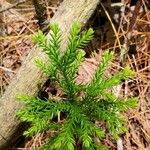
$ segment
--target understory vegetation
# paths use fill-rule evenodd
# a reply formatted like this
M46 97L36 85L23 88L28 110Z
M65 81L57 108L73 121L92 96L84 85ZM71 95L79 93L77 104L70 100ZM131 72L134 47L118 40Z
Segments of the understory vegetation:
M19 95L17 98L25 103L25 106L17 114L22 121L28 122L32 125L28 130L24 132L24 136L32 136L40 132L55 131L55 134L40 148L46 150L54 149L59 150L74 150L76 146L77 142L81 144L83 149L90 150L100 150L106 148L99 142L105 135L107 130L114 139L118 139L119 135L127 130L124 125L125 125L127 119L121 114L130 108L135 108L137 105L137 99L133 97L126 99L116 97L112 91L111 93L111 88L118 85L123 81L128 79L134 76L134 72L129 69L129 67L126 67L116 74L108 77L103 76L108 67L111 60L112 62L114 54L106 50L103 55L102 60L99 64L91 81L86 84L77 84L76 79L78 71L82 61L84 61L85 53L83 49L92 38L94 32L91 28L81 34L80 31L81 27L77 22L72 25L68 39L68 44L66 49L62 54L61 49L61 35L60 30L57 24L51 24L50 28L51 30L49 39L47 40L44 34L40 31L33 38L38 45L48 56L49 61L45 62L40 59L36 59L37 66L58 86L59 86L62 91L64 96L59 98L52 97L44 100L39 98L25 95ZM57 122L56 118L63 113L65 114L63 119ZM94 123L96 122L102 122L106 129L100 126L100 123Z

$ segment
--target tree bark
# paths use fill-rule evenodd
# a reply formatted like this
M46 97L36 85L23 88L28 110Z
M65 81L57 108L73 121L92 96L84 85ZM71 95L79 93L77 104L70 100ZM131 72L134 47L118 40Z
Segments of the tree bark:
M16 94L22 94L35 95L39 91L38 86L40 84L44 83L47 79L47 77L35 66L34 61L36 57L39 57L45 60L47 60L47 56L39 49L35 46L31 51L22 65L16 76L16 77L8 87L0 101L0 149L3 150L7 149L7 146L13 143L18 138L21 133L17 131L24 128L23 127L21 123L16 117L16 111L20 109L23 105L18 101L16 99ZM78 21L79 22L84 26L84 25L88 20L99 3L99 0L64 0L64 1L60 6L58 10L54 16L51 21L54 22L58 23L62 31L62 50L65 48L66 44L67 37L70 29L70 27L74 21ZM48 34L47 39L49 36Z

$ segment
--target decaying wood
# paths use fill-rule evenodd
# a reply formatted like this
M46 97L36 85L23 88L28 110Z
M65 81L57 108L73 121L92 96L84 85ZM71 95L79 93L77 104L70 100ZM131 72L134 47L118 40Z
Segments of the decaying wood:
M17 132L19 127L19 129L23 128L23 127L20 122L16 117L16 111L22 107L22 103L21 105L17 100L16 102L16 94L24 93L25 94L33 95L37 93L38 91L38 85L43 82L46 81L47 77L39 70L37 68L34 63L35 58L38 57L45 59L43 60L48 60L45 54L35 47L31 50L31 51L18 73L16 77L12 82L7 89L5 93L0 101L0 149L6 149L7 146L13 142L19 137L20 134L21 133ZM79 21L83 25L87 22L89 18L92 14L99 2L99 0L93 0L95 1L87 0L64 0L64 1L59 8L57 12L54 16L52 20L52 22L57 22L61 28L62 30L62 38L63 40L62 45L62 49L64 49L66 42L67 37L71 24L75 21Z

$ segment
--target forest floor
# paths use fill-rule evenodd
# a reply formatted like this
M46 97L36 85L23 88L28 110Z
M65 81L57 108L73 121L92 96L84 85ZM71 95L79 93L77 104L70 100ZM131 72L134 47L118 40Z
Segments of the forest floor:
M129 5L127 1L122 5L115 7L111 5L111 7L102 2L97 9L87 24L87 28L92 26L95 31L95 37L85 49L87 53L87 57L82 67L81 71L83 76L78 77L81 78L90 77L91 73L95 67L96 62L100 59L104 50L107 49L115 51L115 60L111 63L111 67L108 74L112 74L127 65L135 72L135 77L122 83L122 84L114 88L114 91L117 95L127 97L134 96L138 97L138 108L134 110L130 110L125 114L128 119L128 123L126 124L128 131L124 134L119 136L121 137L116 143L108 134L102 142L111 150L121 150L122 146L124 150L150 150L150 8L147 1L142 0L140 6L138 2ZM2 96L5 90L17 73L22 63L34 45L31 38L39 29L37 18L36 20L35 10L31 2L28 1L10 9L2 12L3 16L0 20L1 27L0 32L1 36L0 37L0 95ZM51 133L41 133L32 138L21 141L22 145L20 145L20 141L15 145L13 149L19 149L19 147L23 149L30 150L34 149L41 145L49 135ZM47 9L46 14L47 19L50 20L59 7L61 0L49 3L49 0L44 0ZM129 50L125 55L124 60L122 57L125 48ZM7 2L5 6L10 6ZM96 53L92 54L94 49Z

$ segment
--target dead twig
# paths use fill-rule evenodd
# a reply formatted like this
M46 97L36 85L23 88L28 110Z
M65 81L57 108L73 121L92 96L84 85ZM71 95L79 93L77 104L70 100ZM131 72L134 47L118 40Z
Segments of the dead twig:
M13 8L14 7L15 7L20 4L24 3L26 0L19 0L19 1L5 8L0 9L0 13L1 13L8 10Z
M12 70L5 67L0 66L0 69L5 70L3 71L10 72L14 73L16 72Z

